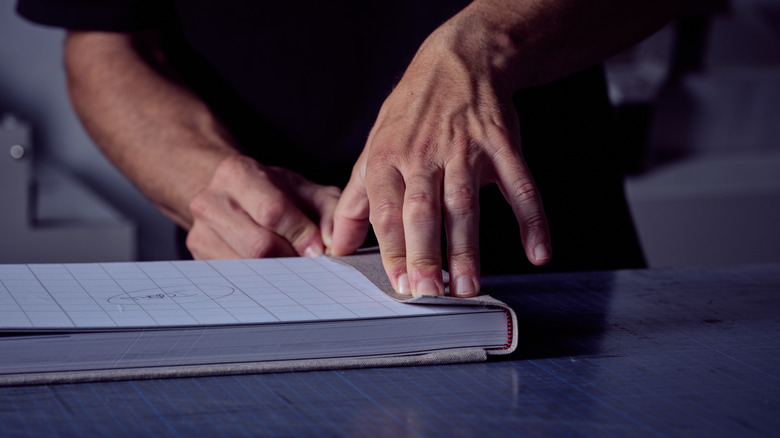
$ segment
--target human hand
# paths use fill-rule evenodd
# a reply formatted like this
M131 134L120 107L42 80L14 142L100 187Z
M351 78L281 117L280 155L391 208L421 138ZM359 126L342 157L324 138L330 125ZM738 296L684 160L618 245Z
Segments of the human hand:
M337 255L350 254L361 244L371 223L377 236L386 272L395 290L402 294L423 295L442 295L444 290L442 275L441 226L446 229L451 291L455 296L475 296L480 290L478 229L479 219L478 189L486 184L497 183L513 210L519 224L525 254L533 264L542 265L551 258L549 231L541 200L520 149L520 131L517 115L511 102L512 82L495 67L499 63L471 45L463 44L463 32L452 31L457 27L441 27L425 41L397 86L384 103L335 211L332 252Z
M196 259L277 257L290 256L317 256L323 254L329 236L322 237L321 230L332 230L333 213L340 193L339 188L319 185L307 180L297 173L281 168L265 166L246 156L235 155L225 159L218 165L208 186L194 196L190 203L193 224L188 234L186 242L188 248Z

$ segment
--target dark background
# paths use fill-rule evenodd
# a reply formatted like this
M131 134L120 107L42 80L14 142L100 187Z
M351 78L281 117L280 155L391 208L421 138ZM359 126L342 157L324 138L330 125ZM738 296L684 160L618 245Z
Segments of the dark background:
M621 135L625 145L626 188L644 250L650 266L708 265L780 261L780 79L780 2L773 0L733 0L729 2L710 2L633 48L607 61L610 96L621 122ZM15 15L13 0L0 0L0 114L9 113L32 124L36 167L45 164L63 168L137 225L138 239L134 252L141 261L176 258L174 226L162 216L101 156L75 119L65 94L62 64L62 31L30 24ZM13 251L2 246L4 230L0 229L0 251ZM0 145L0 154L6 154L6 145Z

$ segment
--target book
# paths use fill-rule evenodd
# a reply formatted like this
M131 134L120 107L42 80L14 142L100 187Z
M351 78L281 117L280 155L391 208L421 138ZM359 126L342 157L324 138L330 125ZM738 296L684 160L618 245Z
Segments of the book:
M68 382L397 365L481 361L491 354L508 354L514 347L514 314L509 308L487 296L468 299L446 297L422 297L414 299L393 293L385 276L377 252L342 258L283 258L240 260L141 262L121 263L0 265L0 385Z

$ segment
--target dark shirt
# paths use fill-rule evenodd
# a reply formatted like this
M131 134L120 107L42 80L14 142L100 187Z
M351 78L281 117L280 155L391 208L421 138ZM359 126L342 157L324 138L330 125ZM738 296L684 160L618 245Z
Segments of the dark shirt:
M400 0L389 2L350 0L295 2L266 2L254 0L114 0L19 0L18 9L23 16L40 23L73 29L127 32L155 28L163 30L168 51L178 73L208 103L233 132L246 152L261 162L291 168L320 183L344 186L381 105L427 35L469 2ZM513 97L521 124L522 148L543 198L553 238L553 260L545 270L608 269L643 266L643 260L625 202L616 146L611 137L611 113L602 72L596 66L555 83L520 91ZM525 260L514 215L494 185L481 190L480 236L483 273L537 271Z

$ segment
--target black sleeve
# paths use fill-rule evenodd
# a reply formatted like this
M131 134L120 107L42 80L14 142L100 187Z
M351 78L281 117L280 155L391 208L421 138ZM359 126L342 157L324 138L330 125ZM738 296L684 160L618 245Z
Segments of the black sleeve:
M40 24L61 27L73 30L85 30L125 32L148 29L164 25L172 19L174 8L168 1L161 0L18 0L17 11L20 15L29 20Z

